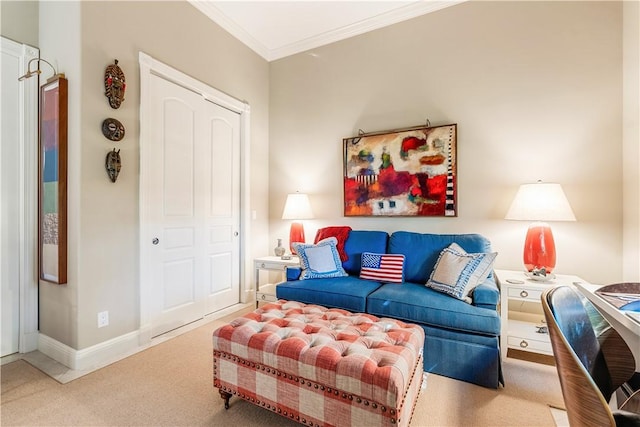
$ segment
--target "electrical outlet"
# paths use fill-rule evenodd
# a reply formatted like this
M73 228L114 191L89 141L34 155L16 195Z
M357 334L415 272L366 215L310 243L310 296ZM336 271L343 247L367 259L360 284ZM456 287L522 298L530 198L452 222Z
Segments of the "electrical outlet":
M104 312L99 312L97 316L98 328L101 328L109 325L109 312L107 311L102 311Z

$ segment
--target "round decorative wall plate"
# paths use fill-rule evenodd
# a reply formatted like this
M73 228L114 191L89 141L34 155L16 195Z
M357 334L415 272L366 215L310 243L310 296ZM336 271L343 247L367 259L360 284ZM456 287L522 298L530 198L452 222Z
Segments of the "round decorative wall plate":
M121 122L116 119L112 118L108 118L103 121L102 126L102 132L104 136L108 139L112 141L118 141L122 140L125 134L125 129Z

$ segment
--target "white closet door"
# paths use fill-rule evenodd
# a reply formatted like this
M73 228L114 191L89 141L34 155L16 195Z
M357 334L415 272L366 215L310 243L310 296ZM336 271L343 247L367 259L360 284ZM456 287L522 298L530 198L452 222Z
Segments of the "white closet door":
M240 114L205 100L204 105L206 136L208 141L204 155L206 175L207 179L202 182L204 186L205 218L207 230L206 250L208 255L206 299L206 314L211 313L230 306L239 302L240 282L239 243L238 232L239 228L240 206L239 158L240 150Z
M18 352L25 353L37 349L38 337L38 289L36 268L37 254L37 146L38 84L37 77L18 82L18 77L27 71L28 63L39 56L38 49L0 37L1 47L0 97L1 101L0 173L0 238L1 318L0 322L2 333L1 356Z
M1 101L1 112L0 181L1 206L0 215L1 224L0 243L1 264L0 269L2 297L1 314L1 356L18 352L19 340L19 311L20 301L19 297L20 273L20 196L19 189L21 124L20 109L21 104L18 78L20 74L22 58L14 52L3 49L5 45L3 40L0 95Z
M239 115L204 100L202 96L156 75L151 75L149 85L150 90L149 119L152 124L149 134L153 147L145 153L149 166L147 191L149 240L150 280L152 291L151 318L152 336L156 336L199 319L205 315L239 302L239 239L238 235L239 211Z

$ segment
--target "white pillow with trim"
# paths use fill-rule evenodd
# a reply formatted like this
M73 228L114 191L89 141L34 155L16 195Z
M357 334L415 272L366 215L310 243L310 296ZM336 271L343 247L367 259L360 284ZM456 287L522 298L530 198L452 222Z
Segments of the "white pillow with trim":
M486 279L492 270L497 253L468 253L456 243L452 243L450 246L442 250L429 279L426 284L426 286L443 293L464 301L468 303L472 302L470 295L474 289Z
M343 277L348 275L344 269L337 249L337 239L334 237L329 237L315 244L294 243L292 246L300 259L302 270L299 280L319 278L324 278Z

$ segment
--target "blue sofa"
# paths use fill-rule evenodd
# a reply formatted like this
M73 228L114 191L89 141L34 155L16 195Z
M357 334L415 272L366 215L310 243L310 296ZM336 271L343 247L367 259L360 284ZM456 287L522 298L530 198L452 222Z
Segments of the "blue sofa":
M484 253L491 252L490 242L483 236L476 234L424 234L402 231L392 232L351 230L343 248L349 258L341 264L349 276L345 277L298 280L300 269L296 268L287 270L287 281L277 284L275 293L278 298L366 313L381 317L389 317L420 325L425 330L424 361L425 371L496 389L500 383L504 384L502 376L499 344L500 328L500 318L497 308L499 301L499 291L492 274L473 291L471 304L425 286L442 250L454 242L470 253ZM359 278L362 252L404 254L404 283L381 283Z

